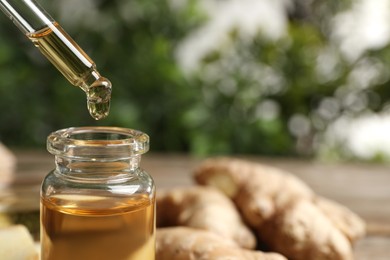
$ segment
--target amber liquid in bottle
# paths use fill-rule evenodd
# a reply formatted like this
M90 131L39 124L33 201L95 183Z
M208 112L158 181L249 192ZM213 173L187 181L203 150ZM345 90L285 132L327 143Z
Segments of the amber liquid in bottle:
M96 70L96 66L92 60L73 40L62 28L58 23L54 23L49 26L33 33L27 34L28 37L42 53L68 80L72 85L77 86L83 89L87 96L87 107L92 117L98 120L107 116L109 112L111 93L111 85L110 81L100 75Z
M41 260L84 260L88 259L99 260L155 260L155 234L154 203L150 198L119 199L110 197L71 195L58 195L47 200L41 198L41 242L45 249L41 254Z

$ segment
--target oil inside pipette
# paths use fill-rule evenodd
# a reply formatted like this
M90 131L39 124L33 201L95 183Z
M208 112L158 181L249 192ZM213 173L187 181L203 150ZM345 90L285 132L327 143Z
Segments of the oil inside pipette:
M112 86L109 80L101 76L97 70L94 62L61 27L58 23L54 23L36 32L27 34L28 37L42 53L68 80L72 85L80 87L87 94L87 107L91 116L97 120L105 118L109 112Z

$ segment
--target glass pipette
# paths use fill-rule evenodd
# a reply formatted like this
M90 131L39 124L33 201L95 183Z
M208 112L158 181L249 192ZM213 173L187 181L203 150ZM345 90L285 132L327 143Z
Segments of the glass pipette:
M72 85L80 87L87 94L87 106L91 116L97 120L101 119L107 116L109 112L112 86L109 80L101 76L97 70L94 62L63 29L36 1L30 0L0 0L0 8L14 23L34 44L41 52L65 77Z

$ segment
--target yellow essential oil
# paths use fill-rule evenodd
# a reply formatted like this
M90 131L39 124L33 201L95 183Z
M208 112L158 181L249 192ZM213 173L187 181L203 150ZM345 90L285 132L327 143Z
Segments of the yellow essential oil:
M41 242L45 249L42 253L42 260L58 260L97 259L134 260L146 260L155 258L155 248L154 203L149 198L121 199L93 196L61 195L41 200Z

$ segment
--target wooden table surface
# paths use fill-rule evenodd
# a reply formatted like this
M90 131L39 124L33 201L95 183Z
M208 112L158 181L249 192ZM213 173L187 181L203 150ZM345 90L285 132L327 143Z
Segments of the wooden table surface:
M245 156L246 159L263 163L281 168L291 172L303 180L317 193L330 199L340 202L358 214L368 222L368 235L355 245L355 260L390 260L390 166L383 165L348 163L333 164L300 160L267 158L251 156ZM11 187L0 187L0 211L11 207L15 210L37 210L39 206L39 186L43 178L54 166L54 157L45 151L39 150L31 151L14 151L18 161L16 173ZM192 172L202 159L185 155L169 154L158 154L148 153L142 157L141 166L152 175L156 183L157 189L194 185L192 178Z

